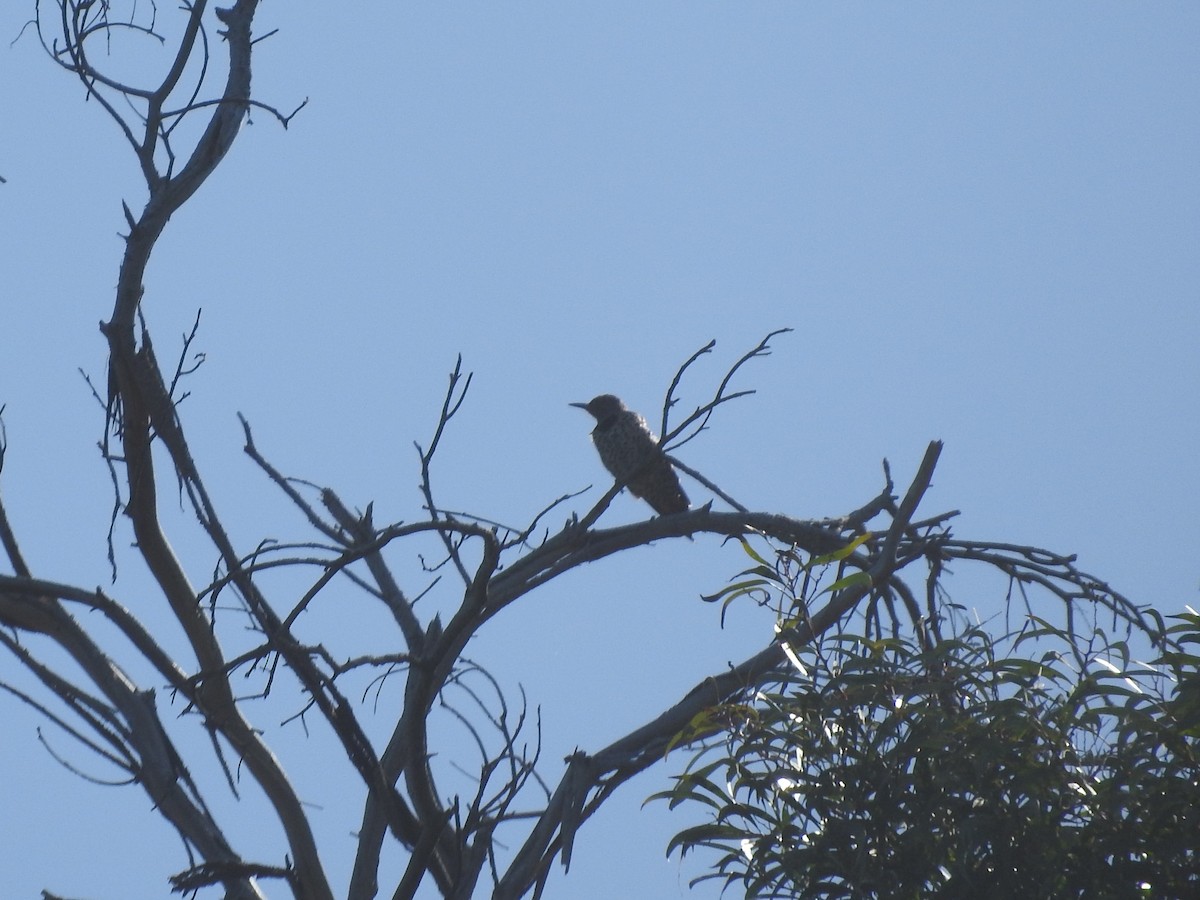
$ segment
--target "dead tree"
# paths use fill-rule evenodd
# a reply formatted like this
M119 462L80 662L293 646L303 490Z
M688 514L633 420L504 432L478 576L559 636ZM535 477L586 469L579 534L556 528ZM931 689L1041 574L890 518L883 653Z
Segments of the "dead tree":
M184 4L173 63L159 84L142 88L105 75L98 50L115 29L160 39L152 6L59 0L54 16L39 14L36 28L51 59L77 77L117 124L137 159L149 194L140 213L125 207L127 233L111 317L101 327L109 355L104 451L123 514L160 596L187 638L188 654L172 656L115 592L64 584L27 566L13 524L0 504L0 536L11 573L0 575L0 644L44 689L43 696L19 695L88 749L126 772L183 839L189 859L172 881L179 892L220 885L228 898L260 898L265 880L279 880L297 899L326 900L335 896L305 809L233 680L255 677L262 697L287 682L303 693L296 714L335 737L360 784L362 815L349 898L409 897L430 881L445 898L538 896L555 859L567 866L579 828L620 785L662 759L669 748L711 735L694 724L783 663L787 649L858 617L870 627L886 614L936 638L940 572L952 560L972 560L1000 569L1019 585L1039 584L1060 597L1065 614L1103 609L1148 633L1154 630L1133 605L1059 556L1028 548L957 540L948 529L952 513L917 515L942 447L935 441L899 499L888 473L879 496L840 518L815 521L745 509L700 473L675 463L729 504L731 512L708 506L620 527L600 527L601 517L623 485L616 483L587 512L551 529L542 523L576 494L559 497L523 528L503 528L478 515L443 510L435 496L430 464L471 383L459 364L454 368L432 439L419 451L425 515L417 521L380 525L328 489L287 478L261 452L244 420L245 451L304 516L316 537L292 543L237 547L193 455L178 408L186 356L172 369L159 366L147 322L156 298L143 296L144 272L169 219L204 183L229 151L252 107L287 122L291 119L250 95L256 0L211 11L228 52L222 88L205 95L217 66L206 0ZM559 762L539 760L536 723L463 655L468 642L505 608L578 566L656 541L705 538L762 539L782 553L836 569L838 580L757 654L731 669L714 660L714 675L607 747ZM188 759L211 751L259 785L288 847L280 859L251 860L231 842L210 800L189 775ZM394 625L397 652L339 658L305 634L300 620L333 582L353 584L363 603L381 607ZM451 684L466 690L474 710L453 709L479 749L471 790L445 791L427 724ZM732 365L706 402L679 417L676 390L709 345L685 362L665 395L661 428L666 452L713 426L722 405L749 392L730 387L745 364L766 354L774 333ZM396 575L385 553L424 539L440 545L440 591L454 590L454 612L445 619L418 614L420 594ZM160 513L179 491L217 559L215 575L185 571ZM382 743L369 739L364 716L383 716L342 689L350 672L401 680L403 701ZM396 883L379 884L381 854L392 845L408 853L407 869ZM123 639L118 652L81 624L78 609L101 615ZM270 590L266 576L281 569L314 574L299 593ZM204 740L179 743L166 725L183 711ZM902 575L915 566L924 570L926 602ZM128 674L148 665L155 677L140 684ZM256 640L234 653L248 623ZM473 673L489 688L487 694L463 683ZM55 666L62 653L75 667Z

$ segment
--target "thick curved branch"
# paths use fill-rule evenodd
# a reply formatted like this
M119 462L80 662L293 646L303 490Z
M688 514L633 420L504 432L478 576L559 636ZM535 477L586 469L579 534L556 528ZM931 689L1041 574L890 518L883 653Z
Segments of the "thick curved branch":
M110 347L110 406L118 420L128 484L126 513L132 523L139 550L187 636L202 675L195 697L197 705L237 750L274 805L293 850L302 897L326 898L331 894L302 805L278 763L252 725L243 718L224 675L225 661L215 635L197 602L197 594L161 528L158 516L155 466L151 445L155 435L164 441L179 476L231 570L239 563L218 522L188 451L168 389L157 364L148 335L143 329L140 348L134 330L145 270L154 246L170 217L211 175L233 142L245 113L250 87L251 26L257 0L239 0L229 9L216 11L225 24L230 53L229 73L223 96L185 166L175 177L163 178L146 170L146 156L139 154L151 194L140 218L133 223L127 240L112 317L102 328ZM185 38L194 41L203 2L193 12ZM245 578L237 587L253 596ZM149 133L157 131L157 123L147 122Z

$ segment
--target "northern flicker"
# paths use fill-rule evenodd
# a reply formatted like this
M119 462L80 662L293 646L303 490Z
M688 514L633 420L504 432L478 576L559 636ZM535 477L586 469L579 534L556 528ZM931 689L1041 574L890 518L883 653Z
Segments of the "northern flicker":
M610 394L602 394L585 403L569 404L587 410L598 422L592 433L592 438L604 466L618 481L622 481L634 496L643 499L660 515L682 512L689 509L690 503L671 464L667 459L643 417L625 407L620 399Z

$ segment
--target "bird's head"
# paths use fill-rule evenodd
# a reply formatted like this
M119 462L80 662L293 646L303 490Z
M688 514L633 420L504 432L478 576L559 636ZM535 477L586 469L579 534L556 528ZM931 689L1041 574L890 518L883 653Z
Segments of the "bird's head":
M602 422L606 419L616 415L625 410L625 406L619 398L611 394L601 394L586 403L572 403L568 405L586 410L598 421Z

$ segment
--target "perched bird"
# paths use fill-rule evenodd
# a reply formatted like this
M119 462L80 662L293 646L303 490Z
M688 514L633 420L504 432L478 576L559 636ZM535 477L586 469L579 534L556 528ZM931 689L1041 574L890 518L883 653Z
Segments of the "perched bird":
M592 437L602 462L615 479L624 483L635 497L643 499L660 515L683 512L689 509L690 504L673 469L643 417L625 407L620 399L610 394L602 394L585 403L573 403L569 405L587 410L597 421Z

